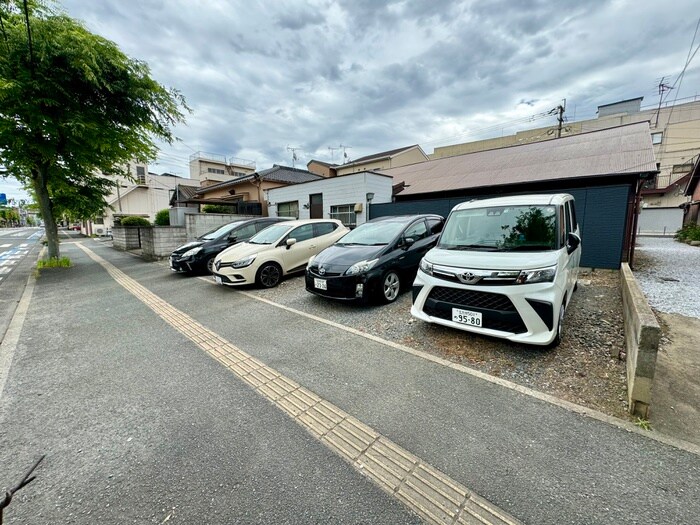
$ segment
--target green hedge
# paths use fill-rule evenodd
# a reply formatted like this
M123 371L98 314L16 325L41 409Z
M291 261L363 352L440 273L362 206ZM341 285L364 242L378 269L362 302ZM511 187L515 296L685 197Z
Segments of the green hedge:
M126 217L121 219L121 226L151 226L151 224L146 218L134 216Z
M229 214L236 213L235 206L220 205L212 204L208 204L203 206L202 211L204 213L212 213Z
M678 240L682 242L696 241L700 241L700 225L696 224L687 224L677 231L674 237Z
M160 226L170 226L170 220L169 209L164 209L156 213L155 219L155 225Z

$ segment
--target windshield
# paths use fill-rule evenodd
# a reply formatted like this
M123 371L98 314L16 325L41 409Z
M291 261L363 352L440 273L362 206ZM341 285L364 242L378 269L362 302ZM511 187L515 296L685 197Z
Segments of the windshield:
M362 224L341 238L337 245L385 245L392 241L402 230L407 224L403 222L385 221L379 221Z
M239 221L227 224L209 232L198 238L201 240L213 240L218 238L229 233L233 229L238 226L242 224L242 221Z
M251 244L271 244L275 242L290 230L290 225L279 224L270 226L261 231L250 239L247 243Z
M454 212L450 215L440 239L439 248L454 250L509 251L540 251L556 249L556 211L554 206L533 206L524 206L488 207L462 210Z

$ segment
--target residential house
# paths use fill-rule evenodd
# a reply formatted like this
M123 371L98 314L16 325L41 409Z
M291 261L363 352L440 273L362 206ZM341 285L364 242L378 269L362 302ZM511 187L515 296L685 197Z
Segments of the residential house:
M102 216L90 221L85 221L82 226L83 233L87 235L107 235L113 227L116 219L127 216L140 216L154 222L156 212L169 207L170 193L179 185L193 184L198 185L197 181L191 182L187 179L167 173L159 174L149 172L147 164L135 162L127 166L130 177L118 175L110 177L118 183L107 198L107 203Z
M633 260L636 212L641 196L642 183L658 175L657 163L650 138L648 121L596 131L569 135L557 139L434 159L427 162L380 171L393 177L394 186L400 189L393 203L372 205L371 217L415 213L435 213L446 216L455 205L470 199L525 193L570 193L575 197L578 220L582 233L582 266L597 268L619 268L621 262Z
M306 170L278 165L225 181L197 188L192 197L175 201L179 204L188 205L218 204L231 206L236 214L237 213L267 216L268 210L264 197L265 191L275 188L316 180L324 178Z
M254 161L247 160L234 157L227 157L221 154L209 153L198 151L189 157L190 180L197 181L199 186L207 186L227 181L247 175L255 172L256 165Z
M266 190L266 199L270 216L291 217L300 219L317 218L339 219L344 225L352 228L367 221L369 203L391 203L393 179L389 176L370 172L361 172L320 179L293 185Z
M375 171L392 168L399 167L422 162L429 160L428 156L425 154L419 145L412 145L396 149L368 155L342 164L331 164L316 160L310 161L307 165L307 169L312 172L328 178L366 171Z

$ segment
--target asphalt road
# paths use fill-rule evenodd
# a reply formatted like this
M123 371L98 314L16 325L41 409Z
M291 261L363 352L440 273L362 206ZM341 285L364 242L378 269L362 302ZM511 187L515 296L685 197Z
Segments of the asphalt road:
M0 228L0 342L1 342L26 284L27 278L31 271L39 241L43 233L43 228ZM30 252L33 256L29 257Z
M74 245L62 247L75 263L74 268L43 272L37 284L0 404L0 487L7 486L40 452L48 455L37 480L6 512L7 523L408 523L418 519L397 501L382 492L152 312ZM237 292L178 275L87 239L86 245L163 299L247 352L331 402L527 524L571 524L696 523L700 512L700 457L548 403L261 302Z

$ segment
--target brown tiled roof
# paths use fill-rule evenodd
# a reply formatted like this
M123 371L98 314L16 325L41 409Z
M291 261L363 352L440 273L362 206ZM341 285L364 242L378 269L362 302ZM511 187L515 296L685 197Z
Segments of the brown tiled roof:
M645 122L563 137L545 141L442 158L411 165L383 170L380 172L393 177L395 185L403 182L405 186L401 196L474 188L592 177L619 174L652 173L658 172L650 136L649 123Z
M253 180L257 175L261 180L278 182L290 184L296 184L316 180L324 178L323 177L302 169L276 165L271 168L245 175L232 180L197 189L197 194L201 195L212 191L235 186L239 184Z

